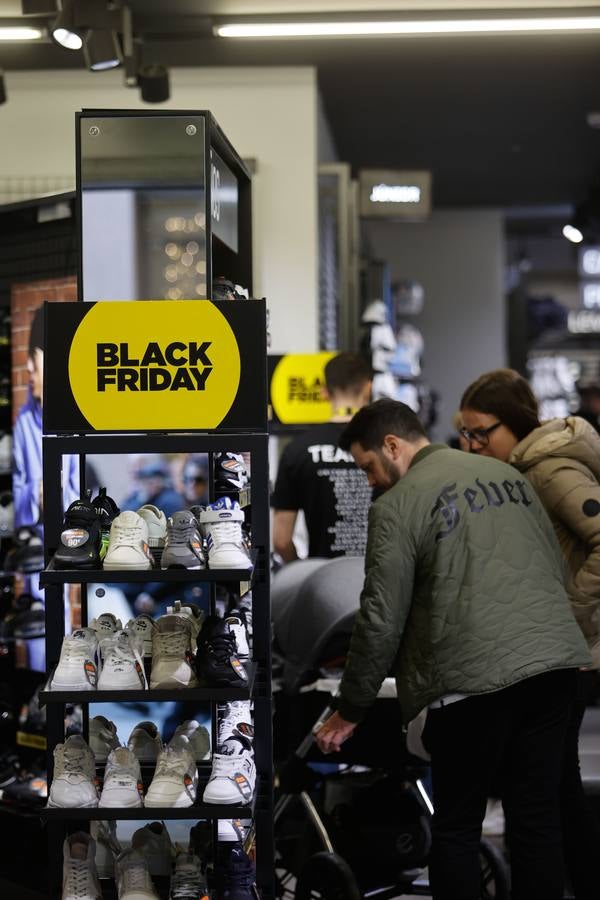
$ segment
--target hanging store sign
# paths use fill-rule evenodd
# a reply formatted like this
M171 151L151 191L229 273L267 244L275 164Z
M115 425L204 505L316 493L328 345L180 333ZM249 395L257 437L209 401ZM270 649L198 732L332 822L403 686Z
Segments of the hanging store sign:
M600 311L595 311L588 309L583 310L569 311L567 323L568 331L573 334L596 334L600 333Z
M578 248L578 264L579 276L587 278L600 276L600 247L596 246L585 245Z
M238 181L233 173L215 150L211 148L211 217L213 234L220 238L228 247L236 253L238 252Z
M423 170L419 171L385 170L366 169L359 172L360 198L360 214L364 217L390 218L420 221L428 217L431 211L431 173Z
M324 395L325 380L324 369L328 361L337 355L338 351L328 351L311 354L291 354L280 356L269 356L270 388L270 400L274 423L284 425L307 425L324 423L331 420L332 410L330 402Z
M46 325L43 414L45 432L174 431L211 430L218 427L238 430L264 430L266 426L266 373L264 364L266 339L265 304L261 301L217 303L206 301L154 301L45 304Z

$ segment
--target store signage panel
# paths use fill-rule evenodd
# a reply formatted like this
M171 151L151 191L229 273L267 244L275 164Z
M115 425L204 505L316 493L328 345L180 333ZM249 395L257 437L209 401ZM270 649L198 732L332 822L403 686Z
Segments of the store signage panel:
M269 356L270 388L270 401L274 422L284 425L307 425L324 423L331 420L332 410L330 402L324 395L325 380L324 369L328 361L337 355L338 351L328 351L311 354L291 354L279 356Z
M586 245L578 247L578 267L580 276L586 278L600 277L600 246L594 246Z
M580 290L580 294L582 306L586 309L600 309L600 281L583 281L579 283Z
M219 429L261 431L267 427L265 302L158 301L45 304L44 433L79 433L125 431L190 431Z
M212 230L231 250L238 253L238 183L236 177L214 149L211 149L211 208Z
M415 171L366 169L359 172L360 198L360 213L362 217L392 218L419 221L429 217L431 210L431 173L425 170Z
M588 309L576 310L569 311L567 323L568 331L573 334L600 334L600 311Z

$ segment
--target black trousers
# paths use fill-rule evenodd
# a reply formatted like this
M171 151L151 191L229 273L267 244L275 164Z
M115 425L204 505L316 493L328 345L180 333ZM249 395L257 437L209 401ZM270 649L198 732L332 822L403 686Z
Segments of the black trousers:
M433 900L480 900L481 890L478 848L488 795L501 774L508 840L511 859L512 900L562 900L564 875L559 796L564 745L576 688L575 670L559 670L535 676L496 692L474 696L428 712L423 741L431 755L434 813L432 825L433 838L429 869Z

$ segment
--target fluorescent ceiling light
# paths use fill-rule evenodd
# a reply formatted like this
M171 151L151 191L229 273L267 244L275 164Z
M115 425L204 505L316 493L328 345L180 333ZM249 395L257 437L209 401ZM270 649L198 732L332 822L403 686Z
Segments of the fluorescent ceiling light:
M233 24L216 26L215 33L221 37L252 38L320 37L360 37L471 34L485 33L490 34L541 32L572 32L600 30L600 16L572 17L506 18L472 19L352 22L296 22Z
M43 30L31 27L0 27L0 41L28 41L41 39L44 35Z

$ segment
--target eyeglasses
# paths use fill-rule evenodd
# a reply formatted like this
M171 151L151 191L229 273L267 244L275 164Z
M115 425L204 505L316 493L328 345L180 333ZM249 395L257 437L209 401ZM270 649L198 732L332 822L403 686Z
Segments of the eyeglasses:
M491 433L503 423L499 421L486 428L476 428L472 430L461 428L459 430L460 435L470 444L475 441L483 447L488 446Z

